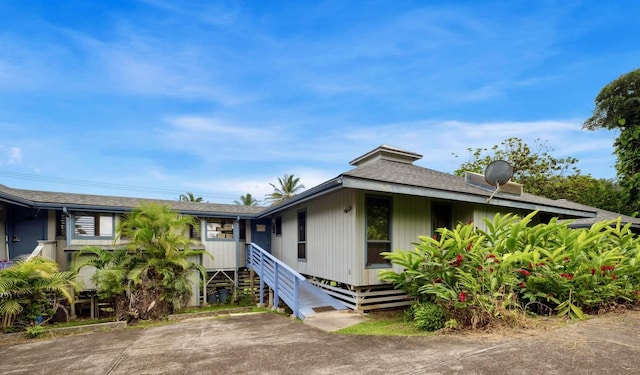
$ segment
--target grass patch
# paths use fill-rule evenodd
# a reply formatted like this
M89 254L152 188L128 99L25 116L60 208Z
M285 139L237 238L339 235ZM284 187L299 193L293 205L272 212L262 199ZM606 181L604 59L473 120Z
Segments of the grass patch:
M354 335L367 335L390 336L430 336L434 333L418 329L415 325L405 322L402 310L389 311L377 312L368 314L367 321L337 331L336 333Z

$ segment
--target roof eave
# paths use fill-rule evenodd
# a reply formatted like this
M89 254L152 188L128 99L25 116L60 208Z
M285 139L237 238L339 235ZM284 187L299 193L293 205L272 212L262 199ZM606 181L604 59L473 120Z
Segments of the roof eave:
M382 192L402 194L466 202L471 203L529 210L537 210L564 215L580 217L595 217L597 212L549 205L540 204L532 202L525 202L507 199L502 196L495 196L488 204L486 195L474 194L431 188L406 185L397 184L390 182L375 181L371 180L344 176L342 185L346 188L351 188Z
M256 218L263 218L309 200L336 190L343 187L343 176L339 176L299 194L277 205L268 208L256 215Z

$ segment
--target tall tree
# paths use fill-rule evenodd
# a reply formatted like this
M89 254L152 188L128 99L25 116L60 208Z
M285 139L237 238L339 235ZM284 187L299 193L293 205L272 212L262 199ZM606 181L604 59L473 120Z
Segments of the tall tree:
M204 198L200 197L195 197L193 193L191 192L187 192L186 194L182 194L179 196L179 200L181 201L196 202L202 202Z
M583 123L583 127L590 130L599 129L618 130L619 134L614 143L614 151L617 157L616 167L619 183L625 194L626 203L636 214L640 209L640 92L640 68L622 75L605 86L595 98L595 108L592 116Z
M278 186L271 183L269 184L273 187L274 191L266 196L265 200L269 202L273 205L277 204L291 198L306 187L302 184L300 184L300 178L296 177L293 175L285 174L284 176L278 179Z
M234 204L238 205L257 206L259 202L249 193L245 195L240 196L239 200L234 200Z
M454 173L461 176L467 171L483 173L486 166L495 160L506 160L514 167L513 181L523 184L527 192L538 195L546 196L547 183L550 178L570 174L579 174L580 172L574 165L579 161L573 157L557 158L550 154L555 150L545 142L537 138L533 148L518 137L512 137L503 141L498 145L492 146L490 150L485 148L467 149L471 153L472 159L464 163Z
M190 248L191 240L187 234L190 225L195 225L195 218L175 213L168 205L147 204L134 209L119 225L115 239L125 238L129 241L121 248L114 251L105 250L95 247L87 247L79 252L80 263L76 264L76 270L90 265L97 269L92 280L96 283L99 295L104 298L112 298L117 318L128 320L158 318L173 312L186 304L191 294L190 276L195 272L205 274L205 270L191 259L206 252ZM90 256L81 258L82 254Z
M495 145L488 149L484 148L468 149L471 154L471 159L460 166L453 174L461 176L467 171L483 173L485 168L494 160L507 160L514 168L513 181L523 184L526 192L552 199L565 199L591 206L619 213L629 214L629 209L623 204L621 188L613 181L605 179L596 179L588 175L581 174L579 169L574 166L579 161L573 157L559 158L552 156L553 148L538 139L533 148L518 138L508 138L499 145Z

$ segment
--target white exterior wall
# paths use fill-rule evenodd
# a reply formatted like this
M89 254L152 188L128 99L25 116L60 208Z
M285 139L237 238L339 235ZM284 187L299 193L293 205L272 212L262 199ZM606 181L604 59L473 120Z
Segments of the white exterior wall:
M232 270L245 265L245 241L240 241L238 246L234 239L206 239L206 230L202 229L200 235L200 241L204 246L207 253L212 256L203 255L202 263L206 270ZM246 237L249 242L251 238L250 220L246 220ZM206 228L206 219L202 219L200 225L201 228ZM234 224L234 232L238 226ZM236 233L235 238L239 237Z
M525 216L529 213L522 210L511 209L492 206L484 205L473 205L473 221L476 227L481 230L486 231L487 227L484 218L488 219L489 221L493 221L494 217L497 213L504 215L508 213L512 213L517 215L521 217Z
M352 284L357 273L355 255L353 249L356 233L355 219L356 213L355 190L345 189L327 195L319 199L304 203L282 213L282 236L272 235L272 253L300 273L337 281ZM306 250L307 260L297 260L298 235L297 230L297 212L302 209L306 209L306 225L307 229Z
M391 250L411 250L416 246L412 243L418 242L418 236L423 235L431 235L431 226L430 203L429 199L424 197L401 195L393 195L392 207L391 232ZM365 206L365 199L366 193L362 192L359 197L358 228L359 235L355 251L360 264L360 276L353 285L357 286L383 284L379 279L380 271L393 269L391 266L382 268L369 268L365 267L365 254L366 250L365 237L365 223L366 219ZM401 271L400 267L394 266L394 271ZM374 193L371 195L379 195Z

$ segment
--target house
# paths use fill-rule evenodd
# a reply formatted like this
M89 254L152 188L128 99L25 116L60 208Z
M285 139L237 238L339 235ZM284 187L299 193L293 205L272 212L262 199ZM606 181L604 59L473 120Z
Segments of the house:
M237 284L237 273L250 261L245 256L245 246L250 250L263 249L276 262L299 277L354 310L368 310L407 305L404 295L378 279L379 271L394 267L379 254L396 249L411 249L418 236L434 234L437 228L454 226L458 222L474 222L480 229L484 225L483 218L491 218L497 213L513 213L523 216L535 210L541 211L536 220L546 221L553 217L564 219L595 219L599 211L593 208L567 201L548 199L523 192L522 186L511 182L498 189L486 183L483 176L469 173L463 178L415 165L422 155L383 145L351 161L352 169L275 206L261 207L174 201L153 201L169 204L174 210L197 217L203 230L191 233L214 258L202 260L211 277L222 274ZM31 253L38 245L64 268L69 265L71 254L86 245L113 246L114 230L122 214L142 203L144 199L47 192L13 189L0 185L0 232L7 240L7 246L0 250L0 257L12 258ZM267 283L271 280L277 290L279 283L265 276ZM279 284L292 286L298 281Z
M205 250L214 257L203 257L199 261L207 269L223 275L232 282L236 282L238 265L245 265L245 243L253 239L263 242L262 237L267 237L268 233L258 225L260 220L249 220L262 210L258 207L178 201L150 200L136 198L116 197L13 189L0 184L0 238L6 238L6 244L0 248L0 259L14 259L32 254L44 255L55 260L64 271L71 265L73 254L86 246L97 246L107 249L119 246L124 240L120 240L114 245L115 230L123 215L144 202L151 201L162 204L166 204L178 212L196 217L202 230L191 229L189 235L201 244L194 246ZM83 274L84 284L87 289L94 289L90 274ZM194 293L193 304L199 304L199 293Z

